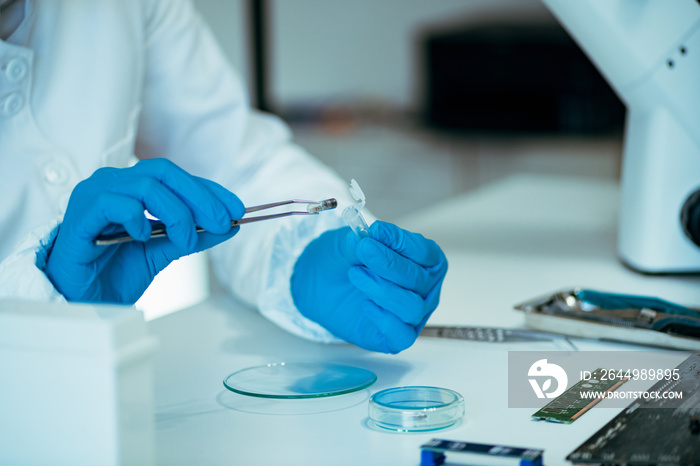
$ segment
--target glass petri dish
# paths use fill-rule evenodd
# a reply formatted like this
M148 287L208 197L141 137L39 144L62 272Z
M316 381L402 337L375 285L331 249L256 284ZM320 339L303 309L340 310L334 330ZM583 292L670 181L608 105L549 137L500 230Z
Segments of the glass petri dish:
M463 418L465 411L464 399L459 393L444 388L425 386L407 386L387 389L376 393L369 399L369 418L376 426L389 430L399 432L419 432L443 429L453 425Z
M376 381L376 374L371 371L359 367L323 362L309 362L287 363L282 362L247 368L229 375L223 382L225 387L233 392L248 396L285 399L327 397L351 393L368 387Z

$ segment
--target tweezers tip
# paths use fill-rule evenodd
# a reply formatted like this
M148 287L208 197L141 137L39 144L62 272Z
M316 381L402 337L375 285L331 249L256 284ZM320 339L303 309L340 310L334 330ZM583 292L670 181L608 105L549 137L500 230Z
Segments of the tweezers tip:
M331 210L336 208L338 204L336 198L332 198L324 200L317 203L309 205L308 209L309 213L316 213L327 210Z

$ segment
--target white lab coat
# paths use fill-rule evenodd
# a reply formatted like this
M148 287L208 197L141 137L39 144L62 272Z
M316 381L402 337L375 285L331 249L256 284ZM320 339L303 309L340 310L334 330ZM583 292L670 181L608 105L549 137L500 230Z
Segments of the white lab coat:
M103 166L126 167L135 155L140 158L166 157L191 173L217 181L236 193L246 205L296 198L322 199L348 192L345 183L291 142L289 130L277 119L250 111L239 79L225 59L211 33L187 0L27 0L24 20L10 38L0 43L0 232L0 297L52 300L62 299L41 270L53 229L63 213L75 184ZM233 239L217 247L211 253L218 276L232 292L290 331L312 339L331 340L330 333L302 317L293 306L289 286L293 264L307 243L323 231L343 225L336 212L311 217L296 217L244 226Z

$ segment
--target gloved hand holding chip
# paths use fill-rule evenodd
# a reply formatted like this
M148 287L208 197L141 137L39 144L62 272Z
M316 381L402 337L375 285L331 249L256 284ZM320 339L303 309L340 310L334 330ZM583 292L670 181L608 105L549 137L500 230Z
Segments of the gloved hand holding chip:
M346 227L324 233L309 244L296 262L291 285L294 301L301 314L323 326L337 337L366 349L388 353L397 353L411 346L438 304L441 287L447 270L447 259L437 244L421 235L404 230L392 224L378 221L370 225L368 238L360 238Z

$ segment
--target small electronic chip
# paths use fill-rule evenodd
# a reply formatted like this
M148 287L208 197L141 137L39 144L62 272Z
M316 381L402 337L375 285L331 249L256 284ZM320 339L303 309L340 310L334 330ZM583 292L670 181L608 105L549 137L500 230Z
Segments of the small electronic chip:
M603 376L604 374L609 376L610 372L600 368L592 372L590 376L580 381L532 415L533 418L555 422L571 424L591 408L604 399L606 394L614 391L627 381L627 378L618 379Z

